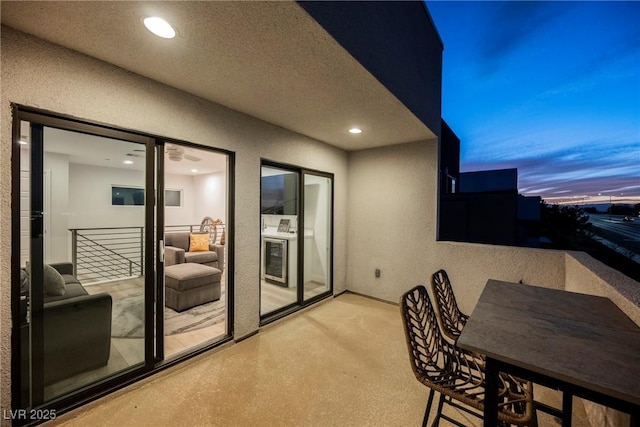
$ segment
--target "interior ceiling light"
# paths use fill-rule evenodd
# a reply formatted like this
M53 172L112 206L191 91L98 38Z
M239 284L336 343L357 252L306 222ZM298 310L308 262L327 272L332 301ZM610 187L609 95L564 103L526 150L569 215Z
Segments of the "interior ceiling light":
M169 23L163 19L158 17L146 17L143 22L146 28L151 32L156 35L160 37L169 39L175 37L176 33L175 31Z
M124 159L123 164L127 164L128 165L133 164L133 161L131 160L125 160Z
M199 171L196 169L191 169L192 174L193 173L197 173Z
M21 140L18 141L20 145L26 145L28 144L27 141L21 139Z
M362 133L362 130L358 128L354 128L356 127L349 129L349 132L353 134L358 134Z

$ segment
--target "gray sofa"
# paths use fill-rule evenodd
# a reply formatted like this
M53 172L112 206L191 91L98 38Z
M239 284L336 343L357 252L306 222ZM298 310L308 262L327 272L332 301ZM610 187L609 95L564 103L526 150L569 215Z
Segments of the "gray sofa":
M44 292L43 314L44 340L43 344L44 382L48 384L91 370L107 365L110 354L112 315L112 297L106 293L90 295L73 274L73 265L69 263L59 263L50 265L63 276L64 282L64 295L52 295Z
M184 263L197 263L216 268L222 272L224 269L224 246L210 243L208 251L201 251L193 252L189 250L190 242L190 232L171 232L165 234L165 266L169 266Z

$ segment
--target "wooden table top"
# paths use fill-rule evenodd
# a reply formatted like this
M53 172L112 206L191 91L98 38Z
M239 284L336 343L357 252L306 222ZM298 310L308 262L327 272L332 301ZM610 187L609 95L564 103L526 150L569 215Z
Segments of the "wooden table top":
M607 298L508 282L489 280L457 343L460 348L484 354L488 357L634 404L640 406L640 328Z

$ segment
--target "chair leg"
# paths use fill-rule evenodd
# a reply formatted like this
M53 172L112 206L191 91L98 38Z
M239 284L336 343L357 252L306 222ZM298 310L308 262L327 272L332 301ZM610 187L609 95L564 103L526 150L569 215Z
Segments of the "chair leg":
M432 423L431 427L438 427L443 407L444 402L444 398L445 396L441 393L440 392L440 397L438 405L437 413L433 423Z
M428 396L428 401L425 412L422 424L422 427L426 427L428 423L428 419L429 417L432 404L434 395L434 390L430 388L429 398Z
M532 418L531 422L530 427L538 427L537 411L534 405L533 415L532 413Z
M564 391L562 399L562 427L570 427L572 422L572 402L573 394L568 391Z

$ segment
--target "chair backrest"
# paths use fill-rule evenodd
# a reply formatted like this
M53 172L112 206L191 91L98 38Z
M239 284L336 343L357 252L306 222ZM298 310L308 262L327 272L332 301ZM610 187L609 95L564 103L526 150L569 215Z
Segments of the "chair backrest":
M190 232L170 232L164 234L165 242L165 246L171 246L183 249L187 252L189 250L190 240Z
M445 270L441 269L432 275L431 285L435 301L437 315L444 335L448 338L454 341L457 339L469 317L460 311L448 276Z
M435 313L426 289L423 285L419 285L405 293L401 298L400 304L406 340L411 360L412 368L417 378L422 382L426 379L441 376L444 365L447 361L443 360L442 343L443 339L439 330Z

